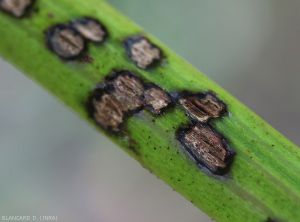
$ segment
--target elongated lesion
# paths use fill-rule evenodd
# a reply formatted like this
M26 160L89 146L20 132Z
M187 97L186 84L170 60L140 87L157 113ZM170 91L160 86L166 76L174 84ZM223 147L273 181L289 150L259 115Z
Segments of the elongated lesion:
M220 100L212 93L200 93L198 94L183 94L179 99L179 103L183 108L187 114L188 115L193 119L202 123L207 122L211 119L221 117L226 111L226 107L224 103Z
M233 152L229 148L227 143L223 137L219 134L214 131L209 125L205 124L197 123L179 132L179 140L190 155L195 160L197 164L207 167L210 171L216 174L222 174L226 172L231 161L233 156Z
M124 120L124 114L122 105L113 95L106 93L104 93L98 97L93 98L93 102L92 100L94 110L93 117L98 124L106 129L109 129L113 131L118 131L120 127Z
M191 158L201 167L205 167L215 174L223 174L227 172L233 159L234 153L229 147L225 139L210 126L209 121L213 119L218 119L223 116L227 112L227 108L224 102L219 99L214 93L210 92L191 93L183 92L178 95L177 101L179 105L186 113L192 123L187 128L179 130L178 139Z

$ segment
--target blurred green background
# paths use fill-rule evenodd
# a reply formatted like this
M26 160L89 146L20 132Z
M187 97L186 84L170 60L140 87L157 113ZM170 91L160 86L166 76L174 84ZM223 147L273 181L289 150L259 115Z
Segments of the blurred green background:
M210 219L153 175L149 173L106 138L97 133L54 98L3 60L0 60L0 146L1 150L0 161L0 215L51 215L58 216L58 221L80 222L85 221L94 222L146 222L161 221L183 222L210 221ZM300 78L300 46L298 42L300 38L300 2L289 0L253 0L249 1L241 0L214 1L208 0L109 0L112 4L193 64L246 104L294 142L300 144L299 132L300 128L298 113L300 113L300 101L298 97L298 86Z

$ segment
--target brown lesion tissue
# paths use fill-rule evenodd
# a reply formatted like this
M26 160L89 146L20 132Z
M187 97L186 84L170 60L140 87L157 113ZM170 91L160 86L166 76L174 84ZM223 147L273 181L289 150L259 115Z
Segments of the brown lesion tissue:
M228 169L228 167L232 160L233 153L230 149L227 143L223 137L212 129L208 124L197 123L179 132L179 139L182 144L186 150L194 160L199 166L204 166L209 169L212 173L217 174L224 174Z
M89 103L89 108L91 116L96 122L99 125L103 128L115 132L120 132L124 123L126 118L145 108L149 109L153 114L161 114L163 109L167 108L172 102L168 94L156 85L151 85L150 87L134 74L128 71L119 71L106 79L92 94Z
M29 8L33 5L34 1L35 0L0 0L0 9L5 12L15 17L19 18L24 16L27 12Z
M104 25L97 20L93 18L89 17L85 17L74 20L75 21L71 22L71 26L79 32L85 39L93 42L100 43L104 41L106 39L107 35L107 31Z
M162 53L160 49L157 46L150 42L150 40L143 36L134 36L126 39L124 43L127 53L130 58L138 67L142 69L146 69L151 67L155 65L157 63L161 61L162 57Z
M212 118L217 118L221 116L226 112L226 107L224 103L220 100L212 93L201 93L197 94L184 94L179 98L179 102L189 116L193 119L202 123L207 122Z
M85 41L81 35L73 28L70 26L62 24L58 24L51 27L46 31L47 43L48 47L58 56L63 59L73 59L78 57L84 52L85 48Z
M73 21L65 23L59 24L54 25L48 28L46 32L46 41L49 48L51 50L59 57L65 60L70 60L79 58L81 61L85 61L85 58L90 58L89 56L83 56L87 50L87 43L89 42L102 43L106 38L108 34L104 25L97 20L89 17L82 17ZM92 62L92 59L88 60Z
M161 112L168 107L172 102L171 98L165 91L158 87L154 85L149 85L151 86L148 86L144 93L144 100L146 108L147 109L153 113L156 114L161 114Z
M227 111L226 104L222 101L212 92L200 93L192 93L182 92L177 99L178 103L186 113L190 120L193 124L186 128L178 131L178 139L191 158L200 166L209 169L212 173L221 175L227 172L233 159L234 153L229 146L225 139L210 126L209 121L212 119L217 119L223 116Z
M143 105L143 100L144 86L141 80L132 74L128 72L122 72L111 80L107 82L108 87L109 87L113 88L112 93L118 100L122 104L123 110L124 112L128 112L133 111L140 109Z
M124 120L124 114L122 105L115 97L115 96L108 93L104 93L98 97L95 97L92 102L92 103L94 110L93 116L96 122L100 125L107 129L110 129L114 131L117 131Z
M177 138L191 158L202 168L204 167L214 174L222 175L227 172L232 161L234 153L230 148L226 140L209 125L208 121L213 118L218 118L226 113L226 105L212 93L197 93L195 94L183 92L176 98L172 98L166 91L154 84L150 83L146 83L134 73L125 70L116 72L105 79L103 83L94 90L89 100L89 107L90 115L99 126L106 130L117 133L122 132L125 120L135 113L145 109L151 112L155 115L159 115L172 105L174 100L177 100L177 104L182 107L190 118L191 124L186 128L178 130Z
M126 70L113 73L113 75L105 79L104 83L94 90L90 97L88 104L90 114L96 123L104 129L114 132L120 132L126 119L126 118L143 109L146 109L156 115L162 114L164 110L172 105L174 99L165 91L156 85L152 84L146 83L131 72ZM228 169L234 154L223 137L214 130L209 124L209 120L221 117L226 111L226 107L225 103L218 99L214 93L180 93L177 102L185 111L193 123L188 128L178 130L178 139L181 143L191 158L200 166L204 166L215 174L224 174ZM73 59L79 57L86 49L86 41L90 41L100 43L106 39L107 35L106 29L98 20L88 17L83 17L65 24L58 24L51 27L46 31L46 38L48 47L58 56L63 59ZM124 43L127 53L130 58L139 68L144 69L150 68L162 60L162 51L148 39L142 36L133 36L126 39ZM0 0L0 10L4 11L17 18L24 16L28 9L34 2L34 0Z

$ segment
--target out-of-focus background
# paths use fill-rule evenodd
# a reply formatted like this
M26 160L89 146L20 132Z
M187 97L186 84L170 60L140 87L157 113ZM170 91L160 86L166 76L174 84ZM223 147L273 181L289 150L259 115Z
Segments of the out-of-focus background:
M153 175L149 173L106 138L97 133L54 98L3 60L0 60L0 207L0 216L11 215L47 215L58 216L58 221L77 222L87 221L92 222L152 222L156 221L173 222L202 222L211 221L208 217ZM300 1L262 0L243 1L237 0L218 1L204 0L109 0L112 4L153 34L241 100L294 142L300 145L300 126L299 121L300 105L298 85L300 81L300 12Z

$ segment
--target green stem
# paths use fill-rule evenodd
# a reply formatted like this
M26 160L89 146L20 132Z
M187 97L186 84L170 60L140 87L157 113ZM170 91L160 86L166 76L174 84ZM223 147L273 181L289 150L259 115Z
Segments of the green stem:
M82 118L90 122L98 130L108 136L148 169L159 177L217 221L265 221L269 218L281 221L300 221L300 216L300 150L280 134L219 86L213 82L153 37L146 35L152 41L162 49L166 61L162 65L147 71L139 69L127 58L122 42L126 38L133 35L144 33L142 29L121 14L104 1L94 0L63 0L57 1L37 0L34 7L38 9L28 17L17 19L0 12L0 55L17 66L28 75L60 99ZM89 117L85 104L94 87L115 69L129 69L142 79L156 84L169 92L176 92L186 90L195 92L214 91L228 106L229 115L213 121L212 126L228 140L230 145L236 152L232 166L227 176L221 177L215 177L201 170L182 152L182 148L176 137L176 130L188 122L188 118L180 108L176 107L162 116L156 117L148 112L143 111L129 118L126 124L128 133L126 137L118 135L112 135L98 127ZM103 45L89 44L88 53L93 59L93 63L81 63L77 61L67 62L60 59L46 47L44 31L55 23L64 23L79 17L88 15L98 19L108 28L109 36Z

